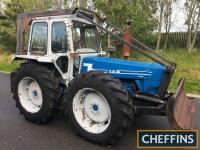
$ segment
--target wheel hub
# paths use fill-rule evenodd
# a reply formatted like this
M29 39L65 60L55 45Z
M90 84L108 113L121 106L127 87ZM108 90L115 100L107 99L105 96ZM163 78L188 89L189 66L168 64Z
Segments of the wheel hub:
M94 112L97 112L98 110L98 104L95 104L91 105L91 106Z
M19 99L21 104L24 108L25 109L29 112L34 113L39 111L42 105L43 100L42 96L42 92L40 87L38 83L33 79L29 77L25 77L25 78L21 80L18 86L18 91Z
M80 90L75 96L73 100L73 112L77 121L78 121L79 125L89 132L94 133L100 133L106 130L110 123L111 117L111 113L110 108L105 98L102 94L97 91L93 89L87 88L83 88L85 89Z
M32 91L34 97L38 96L38 94L37 90L33 90L35 91Z
M108 109L107 105L98 94L94 93L90 93L85 97L84 102L84 108L86 113L91 120L97 122L101 123L102 122L106 122L104 121L108 120L109 116L109 111L108 113L109 107Z
M41 91L39 86L34 80L29 86L29 95L31 102L37 106L38 108L41 104Z

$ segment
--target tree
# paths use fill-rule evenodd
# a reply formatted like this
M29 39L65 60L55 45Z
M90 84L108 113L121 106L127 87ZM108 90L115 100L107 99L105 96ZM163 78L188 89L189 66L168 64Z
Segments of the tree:
M172 18L172 4L176 2L176 0L159 0L157 1L158 9L158 35L156 49L157 51L160 47L161 38L162 30L163 28L165 31L165 36L166 34L164 41L164 49L168 48L167 47L169 34L171 28Z
M188 35L187 40L187 45L188 51L189 53L193 51L195 42L196 42L197 31L198 31L200 24L200 0L186 0L185 4L187 16L186 22Z
M175 0L164 0L164 8L165 6L164 13L164 21L165 35L166 33L164 44L164 51L167 47L168 41L170 29L171 29L172 15L172 5L173 1L176 2Z
M158 14L159 12L158 26L158 35L156 49L157 51L160 47L161 35L163 23L163 16L164 12L163 14L164 10L164 2L162 1L158 1L158 12L159 10Z
M131 27L133 36L140 40L145 41L145 42L150 41L152 37L152 33L156 27L156 18L154 17L155 9L154 0L148 0L150 1L142 0L114 0L93 0L95 8L97 9L99 13L107 17L109 21L115 23L118 27L123 28L125 24L126 26L127 21L131 21L132 22Z
M87 6L87 0L79 0L80 2L80 7L86 8Z
M54 3L54 8L57 9L61 9L65 7L64 2L64 0L55 0Z
M52 7L52 1L50 0L42 0L44 1L36 0L11 0L13 1L8 1L6 4L6 9L4 12L6 19L4 20L0 20L0 44L1 48L6 49L10 51L15 51L16 43L16 24L17 14L23 13L24 12L39 11L43 10L47 10Z

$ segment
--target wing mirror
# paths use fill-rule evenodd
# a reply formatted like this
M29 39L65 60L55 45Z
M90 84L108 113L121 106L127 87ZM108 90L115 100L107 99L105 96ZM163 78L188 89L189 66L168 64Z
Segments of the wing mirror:
M114 46L110 46L106 48L106 52L110 52L111 53L116 51L116 47Z

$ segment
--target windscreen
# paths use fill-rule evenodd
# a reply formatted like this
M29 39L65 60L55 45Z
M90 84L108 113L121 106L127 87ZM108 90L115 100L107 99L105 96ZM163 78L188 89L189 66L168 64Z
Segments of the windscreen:
M74 21L73 24L73 28L72 32L73 36L73 40L74 50L76 51L78 49L90 49L94 51L95 52L100 52L100 46L98 36L98 32L96 26L84 23Z

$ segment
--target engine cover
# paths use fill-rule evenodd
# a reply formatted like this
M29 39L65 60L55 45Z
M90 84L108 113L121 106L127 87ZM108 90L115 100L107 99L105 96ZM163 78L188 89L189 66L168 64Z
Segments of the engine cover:
M147 62L135 61L123 60L111 58L103 57L84 57L82 61L81 68L81 72L86 72L92 70L101 71L105 73L110 73L113 77L121 79L127 79L134 80L137 85L137 86L141 92L149 94L154 94L154 95L158 94L158 90L162 79L165 72L165 67L159 64L151 63Z

